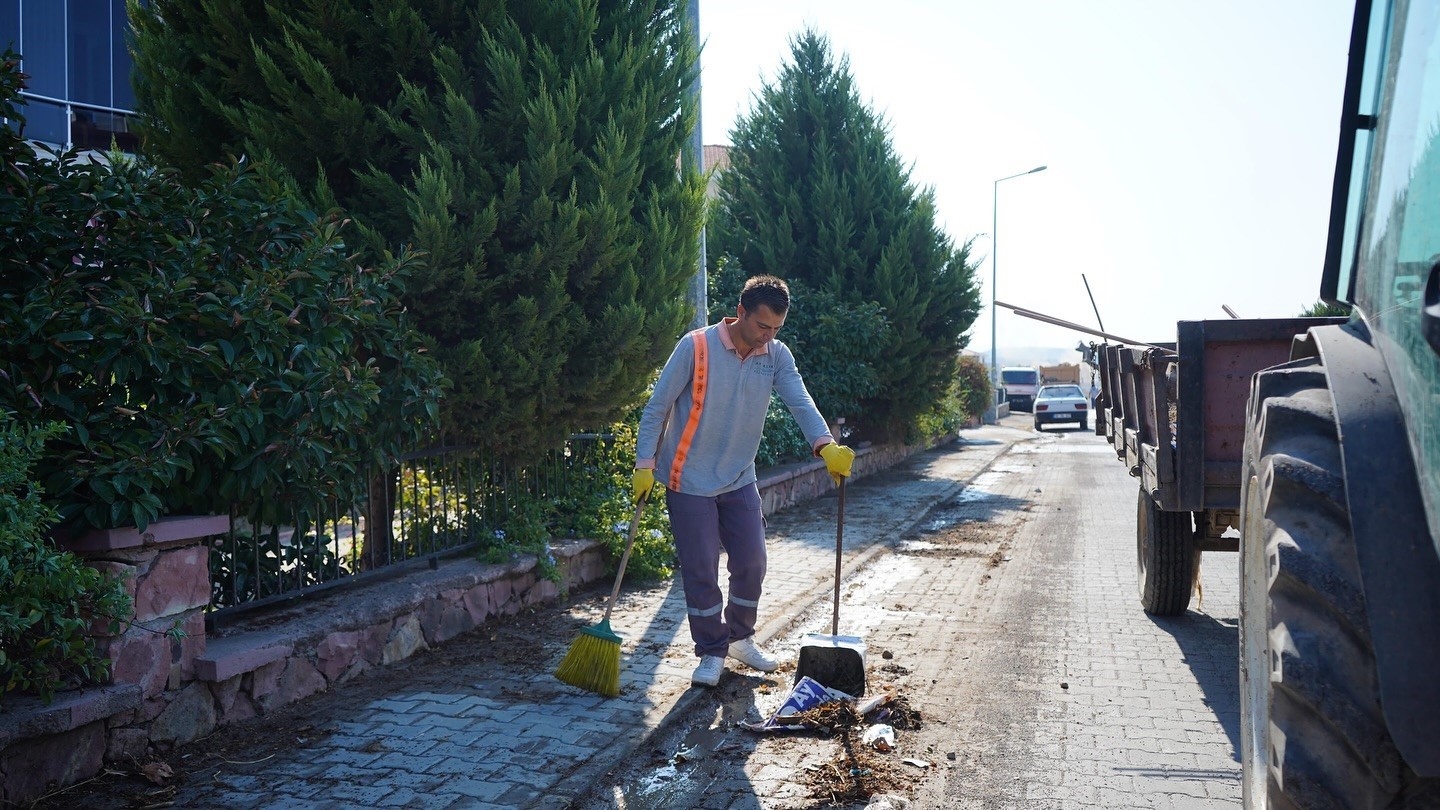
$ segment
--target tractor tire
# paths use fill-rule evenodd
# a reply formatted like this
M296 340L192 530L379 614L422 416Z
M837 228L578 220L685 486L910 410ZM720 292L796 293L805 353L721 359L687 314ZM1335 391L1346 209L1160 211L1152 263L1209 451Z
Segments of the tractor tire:
M1242 485L1241 612L1241 736L1244 806L1292 808L1440 807L1435 780L1421 780L1406 766L1388 732L1380 702L1378 676L1350 519L1333 404L1321 360L1312 357L1257 373L1248 406Z
M1200 552L1194 541L1194 532L1191 512L1173 512L1161 510L1142 488L1138 490L1137 509L1137 579L1142 606L1148 614L1170 616L1183 614L1188 607L1200 561Z

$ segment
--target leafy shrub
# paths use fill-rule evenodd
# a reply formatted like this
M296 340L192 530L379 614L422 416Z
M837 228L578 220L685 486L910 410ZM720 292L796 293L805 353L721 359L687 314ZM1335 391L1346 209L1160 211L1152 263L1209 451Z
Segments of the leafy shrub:
M240 521L241 529L230 536L216 539L209 549L208 562L211 585L211 609L221 608L328 581L353 573L348 562L336 553L334 538L313 528L308 533L303 526L288 529L289 542L282 542L280 526L270 526L257 533L244 521Z
M93 622L105 622L112 633L119 629L120 618L131 615L131 603L122 583L82 564L72 553L60 551L47 543L45 533L57 518L54 510L41 503L41 488L30 480L30 471L45 441L60 435L64 428L53 424L42 428L17 425L8 412L0 418L0 696L13 691L38 693L48 704L56 689L106 679L110 662L98 655L94 640L87 632Z
M793 416L776 395L772 395L766 414L764 432L756 458L757 467L763 468L786 463L813 459L813 450Z
M954 393L959 401L960 412L967 418L976 418L983 415L992 401L992 389L987 366L979 358L969 355L962 355L959 359L954 389Z
M862 403L880 393L878 368L882 365L888 322L882 307L876 303L848 304L829 291L813 289L803 281L786 280L793 299L779 338L791 349L806 385L822 415L832 423L841 416L852 429L864 424L867 415ZM761 467L812 458L811 448L786 408L772 396L757 461ZM711 323L733 314L747 276L737 262L722 258L709 278L708 300Z
M362 266L341 238L347 224L335 215L317 215L297 203L294 189L268 166L239 163L215 167L193 188L164 171L115 155L106 164L69 153L36 155L7 124L0 131L0 268L0 404L26 423L58 422L70 428L36 465L37 474L70 529L146 526L165 512L244 513L258 524L293 523L298 515L358 498L367 464L394 454L436 416L441 377L396 298L401 279L418 261L410 254ZM14 121L23 77L9 53L0 74L0 108Z
M555 502L555 519L548 527L554 537L584 537L598 539L606 545L612 564L618 565L636 509L631 501L631 478L635 459L634 452L639 416L638 407L630 413L625 421L608 426L601 433L609 438L592 449L581 468L573 469L571 492ZM664 496L649 501L642 515L626 571L626 581L662 580L671 576L677 563Z

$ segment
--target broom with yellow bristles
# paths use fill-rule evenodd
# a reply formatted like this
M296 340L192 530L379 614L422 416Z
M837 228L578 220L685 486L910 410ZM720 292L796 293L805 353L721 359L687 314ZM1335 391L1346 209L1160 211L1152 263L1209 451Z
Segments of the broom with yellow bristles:
M568 684L609 697L619 696L619 677L621 649L621 637L611 630L609 619L617 600L628 561L648 497L641 496L628 530L628 537L611 594L602 620L594 626L582 629L555 673L556 678Z

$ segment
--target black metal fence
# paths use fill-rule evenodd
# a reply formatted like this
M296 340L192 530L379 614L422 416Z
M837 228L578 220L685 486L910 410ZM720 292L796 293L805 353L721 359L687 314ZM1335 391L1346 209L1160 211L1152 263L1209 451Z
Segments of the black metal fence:
M577 434L537 464L520 467L504 465L491 453L475 447L442 447L402 455L398 465L370 471L364 496L349 504L320 504L298 510L289 525L255 526L242 519L235 520L230 533L210 549L211 595L209 620L213 624L260 606L372 577L391 575L420 564L434 567L443 556L506 544L503 528L519 508L572 496L576 487L589 485L584 474L599 466L612 435Z

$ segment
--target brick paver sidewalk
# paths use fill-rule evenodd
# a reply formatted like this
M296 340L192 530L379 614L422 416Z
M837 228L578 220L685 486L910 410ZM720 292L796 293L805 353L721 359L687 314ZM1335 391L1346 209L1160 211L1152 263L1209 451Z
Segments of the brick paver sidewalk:
M564 807L622 758L633 753L667 721L705 694L688 683L695 660L684 618L683 597L678 585L623 594L611 622L624 639L620 698L605 699L559 683L550 675L574 638L544 640L546 659L525 667L470 667L456 674L453 689L401 690L354 706L284 754L259 763L230 763L206 780L189 780L175 797L175 806L242 808L263 807ZM847 573L862 565L913 526L932 507L950 498L1012 444L1031 434L997 425L964 431L958 441L915 456L900 465L847 486L845 553ZM768 517L769 567L757 638L763 643L784 633L809 604L829 598L834 570L835 498L831 495ZM594 600L570 609L583 624L595 621Z

